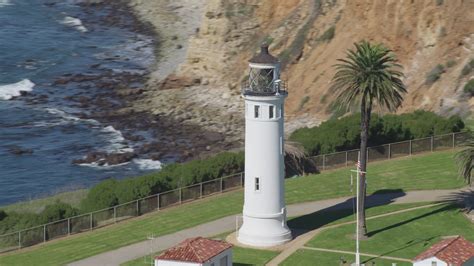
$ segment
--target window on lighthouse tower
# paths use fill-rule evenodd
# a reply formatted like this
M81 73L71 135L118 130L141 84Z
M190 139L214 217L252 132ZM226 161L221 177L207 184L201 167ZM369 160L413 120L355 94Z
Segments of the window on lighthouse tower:
M259 105L255 105L254 108L254 118L258 118L259 117L260 107Z
M255 177L255 191L260 191L260 179L259 177Z
M274 106L269 106L269 117L270 119L274 118Z

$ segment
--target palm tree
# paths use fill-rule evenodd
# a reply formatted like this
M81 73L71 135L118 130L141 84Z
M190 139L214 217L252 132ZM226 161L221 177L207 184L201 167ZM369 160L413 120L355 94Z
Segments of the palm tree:
M459 173L471 187L472 183L472 170L474 167L474 136L471 136L466 142L463 146L465 147L465 148L457 153L456 152L455 159L458 166Z
M361 171L366 172L368 133L372 110L374 106L393 112L401 105L406 89L402 81L404 76L401 70L402 66L399 64L392 51L386 48L381 44L372 44L366 41L355 43L355 50L348 49L345 59L338 59L339 63L335 65L336 72L332 80L331 90L335 92L337 96L336 103L348 112L354 105L360 108L361 119L360 166ZM360 188L359 193L359 210L361 210L359 217L359 237L363 238L367 236L365 217L366 175L361 172L359 184Z

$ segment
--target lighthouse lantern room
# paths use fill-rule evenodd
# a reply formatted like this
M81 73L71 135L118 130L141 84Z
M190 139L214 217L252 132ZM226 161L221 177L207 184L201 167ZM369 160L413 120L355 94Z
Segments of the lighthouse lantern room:
M286 223L286 209L284 199L284 101L288 94L285 84L280 78L280 61L269 53L267 45L263 45L259 54L252 58L249 62L250 71L248 80L242 84L242 94L245 100L245 197L243 209L243 223L238 233L238 242L252 246L271 246L280 245L292 239L291 233Z

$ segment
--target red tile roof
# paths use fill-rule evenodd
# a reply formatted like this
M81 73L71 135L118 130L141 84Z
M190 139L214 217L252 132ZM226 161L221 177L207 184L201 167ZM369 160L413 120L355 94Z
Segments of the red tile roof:
M167 250L163 253L155 258L161 260L185 261L188 262L203 263L209 260L213 257L228 249L233 245L223 241L215 240L208 239L200 237L187 239L176 246L171 248Z
M435 257L451 265L455 266L459 266L474 256L474 243L471 243L461 236L445 239L437 243L424 252L415 257L414 261L418 261L433 257Z

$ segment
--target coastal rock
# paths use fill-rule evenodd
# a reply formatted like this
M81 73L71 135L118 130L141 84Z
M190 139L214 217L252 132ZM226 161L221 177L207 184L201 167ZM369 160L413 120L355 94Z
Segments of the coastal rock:
M9 152L15 155L18 155L31 154L34 152L32 151L34 150L25 148L15 145L14 145L9 148Z
M93 151L95 152L88 153L85 157L81 159L77 159L73 160L72 164L87 164L96 163L101 166L104 165L115 165L125 163L130 161L136 157L137 155L136 154L131 152L119 153L111 153L101 152Z

